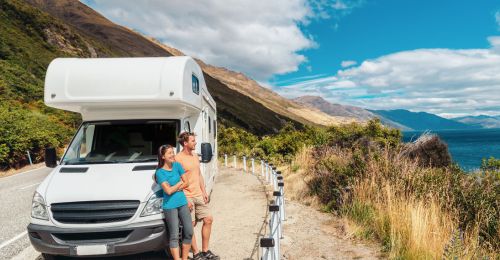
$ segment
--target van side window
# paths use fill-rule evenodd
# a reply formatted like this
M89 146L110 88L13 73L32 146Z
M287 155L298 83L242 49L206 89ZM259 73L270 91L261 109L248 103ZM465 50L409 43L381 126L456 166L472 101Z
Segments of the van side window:
M210 115L208 118L208 122L207 120L209 133L210 135L211 131L211 120Z
M216 120L213 120L213 124L214 134L214 139L218 138L217 137L217 131L216 124Z
M184 125L184 129L183 130L187 132L191 132L190 122L189 121L185 121Z
M199 95L199 82L198 78L194 75L192 75L192 89L193 93L194 93L198 95Z

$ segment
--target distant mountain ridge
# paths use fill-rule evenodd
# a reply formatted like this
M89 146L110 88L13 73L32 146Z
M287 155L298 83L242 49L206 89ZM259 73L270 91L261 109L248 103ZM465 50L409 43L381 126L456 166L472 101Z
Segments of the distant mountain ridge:
M332 116L339 116L351 118L355 119L360 122L364 122L374 118L379 118L383 124L392 127L398 128L404 130L413 130L406 126L390 120L386 118L374 113L370 111L359 107L353 106L330 103L321 97L317 96L303 96L292 99L297 102L307 106L316 108Z
M490 128L500 128L500 115L493 116L483 115L480 115L476 116L466 116L454 118L450 118L452 120L470 125L477 126L475 127Z
M419 131L432 130L453 130L470 129L481 128L474 126L470 125L459 122L441 117L436 115L425 112L412 112L407 110L401 109L394 110L369 110L374 113L390 120L406 126L411 129Z
M472 117L465 117L452 120L448 119L432 114L424 112L412 112L404 109L390 110L371 110L349 105L333 104L318 96L301 96L292 100L305 105L316 108L332 116L342 116L355 118L359 121L363 122L376 117L380 119L383 124L392 127L398 128L404 131L409 131L414 130L418 131L431 130L464 129L474 129L482 127L481 122L484 124L495 125L500 122L499 117L489 117L485 116L476 118Z

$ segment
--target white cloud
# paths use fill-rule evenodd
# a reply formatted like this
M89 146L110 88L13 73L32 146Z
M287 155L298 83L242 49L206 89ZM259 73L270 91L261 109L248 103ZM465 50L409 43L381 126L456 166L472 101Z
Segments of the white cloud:
M344 68L352 66L357 64L357 62L352 60L345 60L347 61L342 61L341 63L341 67Z
M421 49L399 52L362 62L359 66L353 67L338 71L335 75L297 83L292 85L275 89L279 92L290 97L308 94L313 88L325 98L332 102L350 104L372 109L392 109L403 108L415 111L424 111L449 117L454 115L473 114L500 114L500 36L488 37L492 48L486 49L465 49L461 50L441 49ZM306 87L308 91L299 91Z
M281 0L265 1L223 0L191 1L172 0L168 1L160 0L152 0L144 1L140 4L132 0L82 0L114 22L129 27L156 38L166 44L179 49L185 53L200 58L210 64L227 67L234 70L243 72L258 80L265 81L274 75L297 71L301 64L307 62L307 58L299 52L319 46L312 36L305 33L300 29L316 19L329 19L334 13L331 0ZM344 11L351 9L350 1L343 2L335 1L335 5L341 3L346 6Z

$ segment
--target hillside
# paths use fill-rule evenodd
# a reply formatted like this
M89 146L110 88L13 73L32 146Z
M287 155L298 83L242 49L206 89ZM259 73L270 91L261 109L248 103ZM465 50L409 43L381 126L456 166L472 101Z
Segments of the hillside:
M75 128L79 123L79 116L62 111L48 108L43 103L43 85L46 68L51 60L57 57L77 57L110 56L117 55L114 51L93 40L78 33L64 23L37 9L19 0L0 0L0 122L0 169L11 167L16 167L27 164L26 151L30 151L35 161L39 160L44 147L50 145L59 146L68 140Z
M168 46L162 45L127 28L114 24L98 13L78 1L66 0L55 1L29 0L0 0L0 100L0 119L3 123L0 127L0 168L18 167L27 163L26 151L31 151L35 161L40 161L44 146L60 146L66 143L80 122L79 115L49 108L43 104L43 85L46 69L51 60L57 57L113 57L162 56L183 55L180 51ZM208 65L198 60L203 69L208 88L217 103L219 120L223 125L242 127L257 135L276 133L288 120L300 128L303 124L316 125L326 125L334 123L345 122L345 118L329 116L317 110L307 108L285 99L273 92L260 86L255 82L242 74Z
M262 87L252 80L240 73L233 72L224 68L215 67L198 60L204 72L208 88L218 105L219 116L226 125L234 125L242 127L258 134L262 134L276 132L287 121L293 121L298 125L302 124L323 125L335 124L344 122L345 118L333 117L329 116L317 110L311 110L284 98L272 91ZM141 35L127 28L115 24L85 5L77 1L65 0L53 1L29 0L27 1L69 24L85 35L103 43L110 48L118 51L124 56L160 56L183 55L181 51L169 46L164 45L150 38Z
M418 131L431 130L451 130L470 129L479 128L478 126L473 126L458 122L448 119L432 114L424 112L412 112L407 110L401 109L396 110L369 110L372 112L393 121L406 126L410 128Z
M365 122L373 118L379 118L384 125L397 128L403 130L412 130L412 129L404 125L397 123L386 118L380 115L378 115L360 107L345 105L331 103L327 101L321 97L317 96L302 96L294 99L295 102L299 103L312 108L315 108L329 115L336 117L350 118L353 121Z
M451 118L451 120L470 125L483 128L500 128L500 115L494 116L481 115L477 116L467 116L463 117Z

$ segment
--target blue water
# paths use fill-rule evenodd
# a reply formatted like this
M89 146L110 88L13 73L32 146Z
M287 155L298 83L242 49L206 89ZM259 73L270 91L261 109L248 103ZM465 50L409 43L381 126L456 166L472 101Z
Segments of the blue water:
M433 131L430 132L436 134L448 144L448 148L453 160L461 166L465 170L471 170L478 169L481 165L482 158L488 158L492 156L496 158L500 158L500 129L477 129L473 130L455 130ZM407 132L403 132L403 141L407 142L411 140L415 140L422 132L412 131Z

